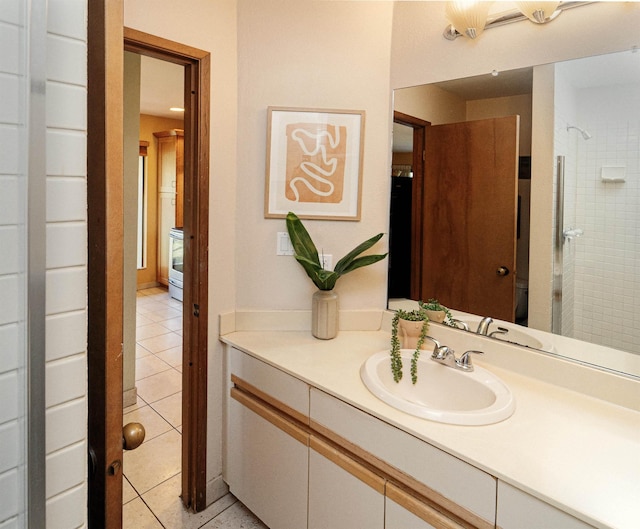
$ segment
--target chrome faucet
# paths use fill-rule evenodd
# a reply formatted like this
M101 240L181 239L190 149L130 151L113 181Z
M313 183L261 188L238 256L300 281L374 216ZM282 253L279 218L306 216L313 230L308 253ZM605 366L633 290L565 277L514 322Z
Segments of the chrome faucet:
M476 333L482 335L487 336L490 324L493 323L493 319L490 317L484 317L480 322L477 329Z
M487 335L492 338L492 337L496 336L494 335L506 334L510 331L506 328L502 327L498 327L497 330L493 331Z
M432 360L445 365L445 366L469 372L475 370L471 361L470 354L483 354L483 351L473 350L466 351L460 358L455 358L455 351L447 346L442 344L437 340L427 335L424 338L433 342L435 346L431 356Z
M439 341L432 337L425 334L425 339L427 339L434 343L434 349L432 354L432 358L437 357L442 357L446 356L449 352L454 353L449 347L445 345L441 345Z
M458 319L453 319L452 322L456 328L461 329L466 331L470 331L470 329L467 323Z

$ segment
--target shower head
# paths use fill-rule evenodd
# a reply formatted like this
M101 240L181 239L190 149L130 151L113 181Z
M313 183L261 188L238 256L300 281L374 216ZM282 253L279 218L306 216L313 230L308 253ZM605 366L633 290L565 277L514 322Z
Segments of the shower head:
M578 130L581 134L584 140L587 140L593 137L592 136L588 131L577 126L569 125L567 125L567 131L571 130L569 129L574 129Z

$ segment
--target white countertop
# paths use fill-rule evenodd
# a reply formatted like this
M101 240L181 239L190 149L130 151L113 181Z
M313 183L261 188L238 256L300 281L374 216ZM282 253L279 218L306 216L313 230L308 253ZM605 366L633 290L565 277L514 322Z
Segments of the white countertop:
M508 420L485 426L458 426L439 423L411 416L387 405L370 393L360 379L360 366L372 353L389 349L389 333L381 331L341 331L335 339L325 341L314 339L308 331L240 331L221 336L223 341L367 412L489 473L498 478L595 526L636 529L640 526L640 412L523 374L539 354L504 345L502 355L509 358L510 369L501 366L501 355L487 351L487 342L480 342L486 353L482 360L474 358L474 362L496 374L508 385L516 398L516 410ZM540 368L546 371L581 370L590 369L545 357ZM517 354L533 356L524 362L525 366L512 370L513 359ZM447 342L451 331L435 329L429 333ZM633 382L631 397L640 396L640 383ZM591 369L586 378L590 384L600 375Z

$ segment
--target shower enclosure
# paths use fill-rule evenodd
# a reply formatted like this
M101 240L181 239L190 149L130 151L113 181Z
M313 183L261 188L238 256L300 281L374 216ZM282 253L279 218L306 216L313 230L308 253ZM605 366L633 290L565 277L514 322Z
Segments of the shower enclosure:
M557 65L555 75L555 133L554 138L556 161L553 322L553 331L564 335L640 354L640 175L640 88L640 56L627 52L629 64L623 68L623 77L616 76L612 71L601 72L600 63L588 64L601 58L585 59ZM584 71L590 71L590 83L585 82Z

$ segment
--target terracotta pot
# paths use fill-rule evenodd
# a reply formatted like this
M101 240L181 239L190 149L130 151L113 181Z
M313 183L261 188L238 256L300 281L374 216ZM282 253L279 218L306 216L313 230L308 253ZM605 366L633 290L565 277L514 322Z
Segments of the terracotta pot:
M415 349L424 323L424 321L412 321L401 319L398 320L398 336L402 348L407 349ZM421 349L424 349L426 344L422 344Z
M438 323L443 323L445 319L446 315L445 311L439 310L430 310L426 309L426 312L428 316L429 320Z
M313 294L312 301L312 333L314 337L321 339L334 339L338 332L338 294L332 290L328 291L318 290Z

